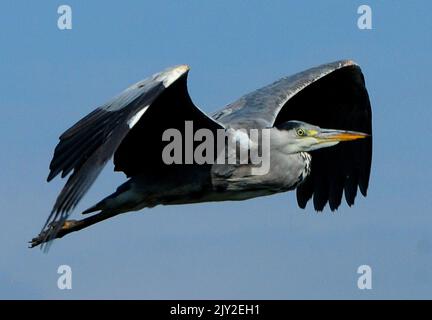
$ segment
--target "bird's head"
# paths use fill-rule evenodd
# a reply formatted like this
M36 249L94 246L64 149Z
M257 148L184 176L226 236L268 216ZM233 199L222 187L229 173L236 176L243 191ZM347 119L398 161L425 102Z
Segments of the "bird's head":
M289 153L306 152L333 146L343 141L349 141L366 138L370 135L360 132L352 131L329 129L325 129L304 122L291 120L283 123L275 127L276 130L272 130L271 140L271 144L277 147L282 148L285 153Z

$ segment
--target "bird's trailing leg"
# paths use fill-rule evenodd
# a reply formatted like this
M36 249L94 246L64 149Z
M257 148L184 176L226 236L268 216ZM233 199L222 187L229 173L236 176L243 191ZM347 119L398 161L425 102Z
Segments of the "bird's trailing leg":
M60 238L72 232L78 231L97 223L112 217L122 212L117 211L112 212L102 212L81 220L70 220L53 222L46 227L38 236L29 241L29 247L32 248L47 242L55 239ZM57 225L61 223L61 226Z

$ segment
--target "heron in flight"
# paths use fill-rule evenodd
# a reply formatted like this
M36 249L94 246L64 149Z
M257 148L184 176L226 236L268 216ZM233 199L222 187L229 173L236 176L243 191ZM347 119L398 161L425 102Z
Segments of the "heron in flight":
M311 198L316 211L322 211L327 204L333 212L341 204L343 193L349 206L353 205L358 189L366 197L369 182L372 154L372 136L371 107L362 71L356 63L349 59L326 64L286 77L246 95L209 117L192 102L187 90L188 66L182 65L167 69L131 86L110 101L94 110L62 134L50 165L49 181L60 174L62 178L69 176L40 234L29 242L31 247L46 243L120 214L161 205L185 204L211 201L242 200L296 189L298 206L303 209ZM161 138L167 129L175 129L184 134L186 121L192 122L194 134L203 128L212 132L224 130L236 133L243 129L270 129L270 166L266 174L253 174L252 163L165 163L160 155L167 143ZM93 215L81 220L68 220L69 215L91 186L105 165L113 157L115 171L123 171L128 179L116 191L81 213Z

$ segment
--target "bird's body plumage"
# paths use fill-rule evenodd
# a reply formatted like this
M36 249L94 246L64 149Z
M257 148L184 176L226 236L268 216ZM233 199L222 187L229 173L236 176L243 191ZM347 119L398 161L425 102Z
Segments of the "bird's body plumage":
M134 211L158 205L169 205L216 201L228 201L243 200L293 190L304 181L311 171L311 157L309 153L303 152L288 154L277 148L271 148L269 172L262 175L253 175L251 171L254 165L249 163L245 164L216 164L204 166L200 165L183 165L166 170L136 175L119 187L117 191L91 208L87 209L85 213L97 211L114 211L119 212Z
M372 139L364 139L323 149L313 148L306 144L321 143L316 135L322 127L343 130L349 135L360 137L355 131L371 134L371 110L368 96L361 70L353 61L345 60L316 67L278 81L243 97L209 117L194 105L187 91L187 81L188 67L184 65L168 69L130 87L108 103L98 108L61 135L50 166L49 181L59 174L64 177L72 173L60 194L46 225L54 223L56 227L44 232L32 242L37 245L60 235L62 226L72 210L90 187L108 160L113 157L116 171L123 171L129 179L112 194L83 213L99 211L100 219L87 220L89 225L120 213L158 205L181 204L211 201L240 200L297 189L298 205L303 208L312 196L315 209L321 211L328 202L332 211L339 206L344 192L348 204L353 205L358 186L364 196L368 187L372 150ZM184 125L188 120L193 123L193 134L204 128L215 134L219 129L237 135L242 130L270 130L270 165L267 174L253 174L254 163L176 164L168 165L162 161L161 155L166 144L161 138L166 129L174 128L186 136L188 130ZM299 137L295 134L298 126L311 133L309 137ZM71 232L85 227L83 222ZM200 143L194 140L191 147L195 147ZM338 142L326 142L328 147Z

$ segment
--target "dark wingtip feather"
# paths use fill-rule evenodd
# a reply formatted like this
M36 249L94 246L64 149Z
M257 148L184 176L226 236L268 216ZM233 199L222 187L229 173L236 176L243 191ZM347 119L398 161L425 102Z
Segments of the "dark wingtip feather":
M367 197L367 185L366 187L362 187L360 184L360 190L361 194L365 197Z
M299 208L303 209L307 208L306 207L307 202L305 203L297 201Z
M47 178L46 179L47 182L50 182L56 175L52 172L54 171L50 171L50 172Z
M301 193L299 188L298 187L296 191L297 195L297 202L298 206L302 209L305 209L309 198L306 197Z
M298 186L296 190L296 194L297 202L300 208L305 209L308 202L312 197L313 193L313 186L312 182L313 180L313 176L308 176L304 182Z
M314 193L313 201L315 210L321 212L319 211L323 211L324 208L327 203L328 202L327 197L322 196L318 193Z
M334 203L330 201L329 202L330 210L333 212L338 209L338 208L340 204L340 202L338 203Z
M350 206L354 205L356 196L357 196L358 184L358 178L356 175L352 174L346 179L344 188L345 198L348 205Z

